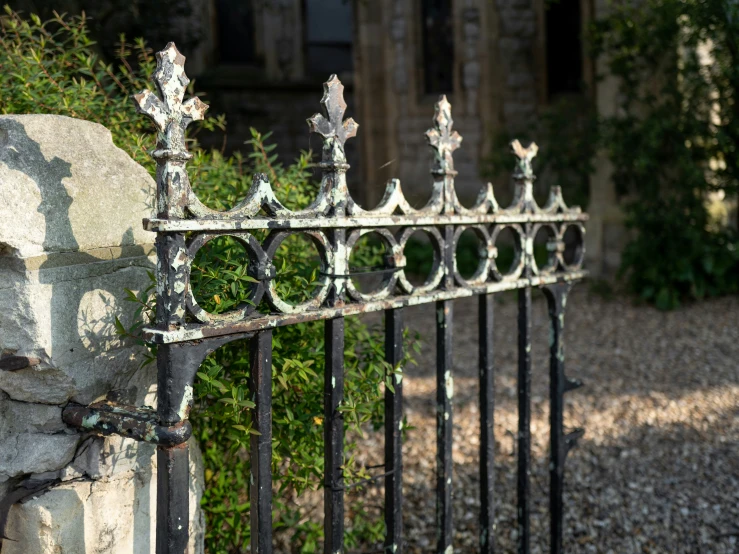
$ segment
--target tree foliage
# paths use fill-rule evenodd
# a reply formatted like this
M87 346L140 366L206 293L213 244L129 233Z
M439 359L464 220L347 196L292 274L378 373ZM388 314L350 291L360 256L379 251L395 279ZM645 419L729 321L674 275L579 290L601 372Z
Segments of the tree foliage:
M619 103L616 115L601 122L601 141L614 165L614 179L618 192L623 196L628 225L634 234L624 250L621 272L631 290L663 309L676 307L681 301L737 291L739 282L736 278L739 261L736 233L716 218L709 208L709 198L737 195L739 174L739 6L726 0L647 0L643 2L614 2L608 16L593 25L592 41L596 55L603 56L609 72L619 79Z

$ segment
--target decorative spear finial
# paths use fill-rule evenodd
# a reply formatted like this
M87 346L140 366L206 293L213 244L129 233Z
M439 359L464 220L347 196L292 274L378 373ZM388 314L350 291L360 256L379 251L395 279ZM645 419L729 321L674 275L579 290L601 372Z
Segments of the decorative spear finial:
M443 94L435 105L435 115L433 121L434 126L425 133L428 142L434 151L435 157L432 169L432 173L445 175L452 174L456 174L454 167L452 153L461 145L462 137L457 131L452 131L453 121L451 115L451 105Z
M517 138L511 142L511 149L513 154L518 158L516 167L514 171L514 177L519 179L532 180L535 178L532 167L532 161L538 152L538 147L535 142L531 142L528 147L524 148Z
M322 113L317 113L307 120L311 132L319 133L323 138L323 150L322 163L331 165L339 169L347 169L344 147L346 140L357 135L358 124L351 118L343 120L347 106L343 96L344 86L334 73L324 85L324 94L321 100Z
M185 144L185 129L193 120L202 120L208 106L195 96L183 102L185 91L190 81L184 70L185 57L177 49L174 43L170 41L164 49L156 54L157 68L152 77L159 92L159 97L147 89L133 96L138 111L152 119L159 129L158 149L154 157L177 158L189 158Z

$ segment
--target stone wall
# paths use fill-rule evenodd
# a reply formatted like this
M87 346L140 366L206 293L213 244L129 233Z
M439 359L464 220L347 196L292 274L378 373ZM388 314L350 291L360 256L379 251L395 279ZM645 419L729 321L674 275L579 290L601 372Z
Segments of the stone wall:
M142 230L141 219L149 215L154 183L147 171L114 145L109 131L100 125L60 116L23 115L0 117L0 354L12 370L0 370L0 527L4 527L1 554L82 554L86 553L137 554L154 551L155 464L154 447L127 439L89 437L65 426L61 418L62 407L70 401L85 404L108 397L129 403L155 405L155 368L139 369L143 353L139 347L116 336L115 318L130 324L135 306L125 300L125 287L137 291L149 285L147 271L153 267L153 235ZM202 523L198 505L202 484L197 448L193 444L191 500L195 531L190 551L201 551Z
M414 205L422 205L431 193L429 170L432 157L423 134L430 127L438 95L425 94L422 82L423 58L420 3L409 0L379 0L370 4L358 2L357 27L355 50L357 120L360 124L360 134L366 138L361 147L363 182L370 205L380 200L388 178L399 177L404 191ZM448 98L451 103L455 129L463 136L462 146L455 152L456 188L462 203L471 204L484 184L481 172L484 160L491 152L496 135L505 130L517 132L529 124L537 112L539 84L535 54L538 38L535 0L497 0L493 2L478 0L458 0L453 2L454 42L454 87ZM504 200L510 196L508 179L502 178L496 182L496 193Z

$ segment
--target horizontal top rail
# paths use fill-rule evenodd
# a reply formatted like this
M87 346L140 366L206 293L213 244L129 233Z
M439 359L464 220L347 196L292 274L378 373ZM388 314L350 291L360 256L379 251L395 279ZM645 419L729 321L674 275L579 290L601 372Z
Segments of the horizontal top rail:
M175 329L165 330L154 328L144 328L143 335L145 340L159 344L165 344L198 340L206 338L249 332L305 322L329 319L342 316L358 315L385 310L419 305L438 301L464 298L479 295L520 289L526 287L535 287L562 282L578 281L589 275L586 270L571 272L561 272L535 277L489 283L485 285L467 288L457 288L450 290L440 290L426 294L397 296L392 298L361 303L348 303L339 307L308 310L294 313L266 314L235 322L223 322L210 325L194 324L185 325Z
M286 229L299 230L304 229L353 228L425 226L499 224L584 222L589 220L588 214L580 212L568 213L548 213L518 214L500 212L491 214L469 215L394 215L320 218L316 217L275 218L221 219L186 219L178 220L156 219L144 219L144 229L154 232L221 232L266 229Z

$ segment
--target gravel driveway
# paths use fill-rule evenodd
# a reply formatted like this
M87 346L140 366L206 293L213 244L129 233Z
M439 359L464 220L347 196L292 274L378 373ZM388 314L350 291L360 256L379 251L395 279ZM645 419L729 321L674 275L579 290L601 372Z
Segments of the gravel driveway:
M568 457L566 480L565 553L627 553L714 554L739 552L739 297L711 300L666 313L622 299L608 301L587 292L586 285L578 285L569 299L565 323L567 373L584 381L585 387L567 394L565 426L586 428L586 435ZM417 367L406 368L404 383L405 407L411 429L404 446L404 510L407 553L434 551L435 359L432 305L406 310L406 323L426 336ZM455 552L477 552L477 521L479 513L477 371L477 303L472 299L455 302L454 492ZM513 295L500 297L496 309L496 444L498 552L515 552L515 431L517 423L516 384L516 301ZM537 292L534 299L532 406L532 553L548 553L548 324L544 297ZM367 462L383 451L381 442L367 445Z

